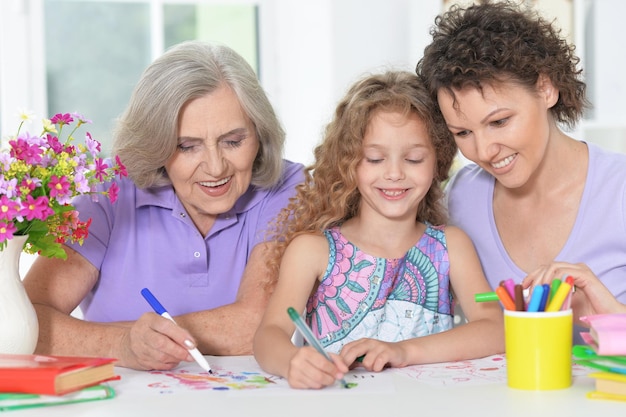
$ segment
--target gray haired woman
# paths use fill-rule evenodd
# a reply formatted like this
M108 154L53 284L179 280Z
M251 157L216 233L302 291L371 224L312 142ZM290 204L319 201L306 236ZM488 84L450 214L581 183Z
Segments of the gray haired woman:
M264 258L273 244L267 229L303 180L302 165L281 159L285 133L251 66L239 55L227 46L191 41L174 46L145 69L118 124L113 149L127 169L128 178L117 180L120 195L113 205L106 199L78 199L75 203L82 220L92 219L89 234L82 245L68 245L66 261L38 257L23 281L39 315L40 331L37 353L118 357L118 365L138 369L172 369L181 361L192 360L187 349L197 347L202 353L220 355L251 354L253 335L263 313L274 280ZM178 325L152 312L139 291L147 287L168 309ZM69 314L80 305L85 320L75 319Z

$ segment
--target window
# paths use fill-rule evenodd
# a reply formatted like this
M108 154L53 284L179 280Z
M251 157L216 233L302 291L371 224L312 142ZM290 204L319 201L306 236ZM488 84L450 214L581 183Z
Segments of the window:
M197 39L225 43L237 50L258 72L257 7L255 3L238 2L234 3L197 0L193 1L125 0L40 0L43 12L42 27L44 65L31 67L31 71L43 71L42 100L45 114L36 113L37 117L50 116L59 112L79 112L94 122L89 128L90 133L103 144L104 154L108 153L112 144L112 131L117 117L122 113L143 70L167 48L184 40ZM33 10L24 10L30 20L37 13ZM18 108L7 108L12 114Z

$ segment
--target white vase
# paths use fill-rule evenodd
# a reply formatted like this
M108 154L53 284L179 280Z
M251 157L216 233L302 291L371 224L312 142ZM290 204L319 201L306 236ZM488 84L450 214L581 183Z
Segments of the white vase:
M32 354L35 350L38 338L38 322L36 313L22 283L19 271L20 256L28 236L14 236L0 252L0 353L23 354Z

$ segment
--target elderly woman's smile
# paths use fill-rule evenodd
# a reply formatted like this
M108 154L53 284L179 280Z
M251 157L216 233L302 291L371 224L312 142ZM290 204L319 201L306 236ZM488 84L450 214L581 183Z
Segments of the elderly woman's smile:
M179 122L178 149L165 166L176 193L194 222L203 234L207 233L217 216L230 210L236 202L249 188L252 177L252 169L259 147L259 143L254 126L243 110L234 92L228 86L223 86L209 94L190 101L182 108Z

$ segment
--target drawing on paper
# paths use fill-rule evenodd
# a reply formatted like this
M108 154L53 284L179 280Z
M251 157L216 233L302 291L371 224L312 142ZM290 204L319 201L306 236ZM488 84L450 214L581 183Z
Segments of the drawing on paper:
M118 388L120 395L169 395L181 393L213 394L226 393L230 395L265 395L270 392L279 395L292 394L303 395L303 391L291 389L286 379L272 375L262 370L252 356L230 357L220 357L212 356L208 359L214 374L203 373L196 363L182 363L174 369L170 370L136 371L120 367L121 378ZM346 381L357 388L348 391L369 392L392 392L394 388L390 373L383 372L379 373L368 372L359 368L350 371L345 377ZM344 391L343 387L338 383L326 388L330 391Z
M447 386L464 384L471 385L499 382L506 380L506 361L504 355L495 355L479 360L471 360L422 365L416 365L403 368L397 368L397 372L433 385L438 385Z
M501 354L479 359L421 365L415 365L402 368L394 368L395 372L403 374L429 384L439 386L470 385L479 385L506 382L507 378L506 369L506 359L505 355ZM589 372L579 365L573 364L572 371L572 376L584 375Z
M218 367L213 367L213 374L193 372L185 369L174 370L170 371L153 371L149 373L154 376L164 376L161 380L152 382L149 387L157 389L161 392L175 391L179 388L183 388L195 390L246 390L267 388L277 384L282 378L274 376L263 374L259 372L231 371Z

